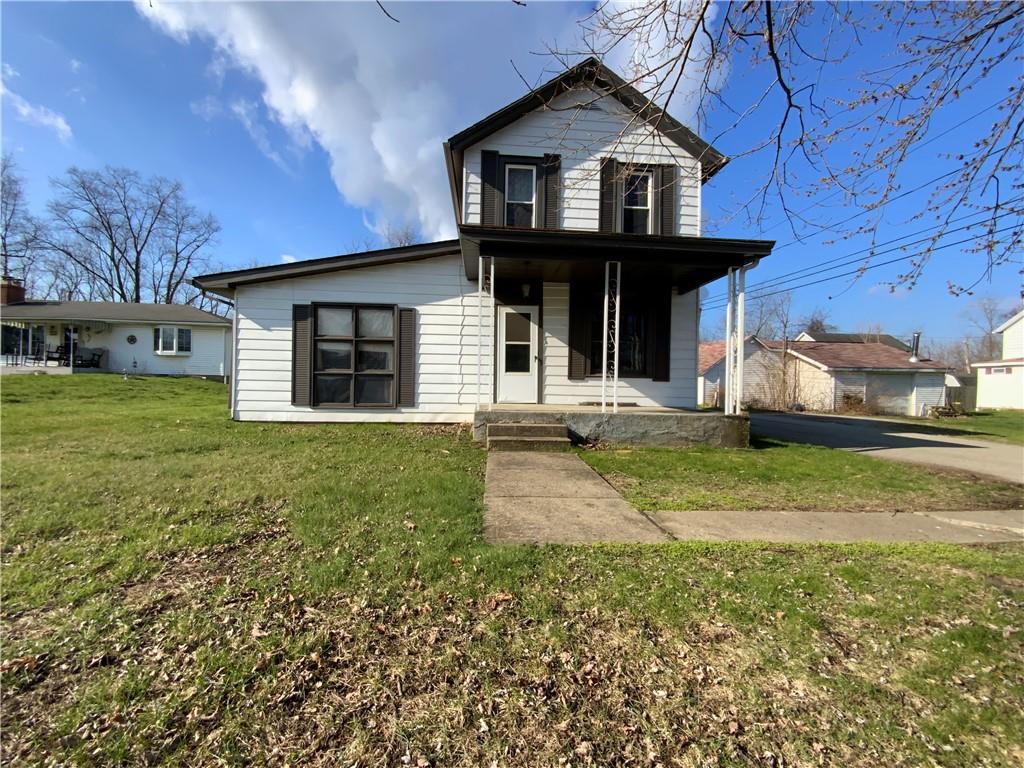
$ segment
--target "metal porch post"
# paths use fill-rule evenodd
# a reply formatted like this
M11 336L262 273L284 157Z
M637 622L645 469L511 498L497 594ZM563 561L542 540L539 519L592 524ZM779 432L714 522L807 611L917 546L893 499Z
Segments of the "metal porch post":
M607 394L608 348L609 312L609 294L610 262L606 261L605 268L605 278L603 304L602 347L602 367L601 390L601 412L605 414L606 410Z
M736 381L735 412L738 414L742 412L742 403L744 387L745 328L745 275L748 267L745 265L739 269L738 284L737 313L736 329L737 343L737 372Z
M482 377L481 373L482 357L482 324L483 302L483 287L484 283L483 268L483 256L478 256L478 282L477 301L478 305L477 320L477 335L476 374L476 407L479 408L482 403Z
M491 363L490 367L491 373L491 384L488 395L488 410L493 410L494 392L497 381L497 366L498 358L496 346L497 340L497 330L496 325L497 321L496 310L495 283L495 266L494 257L490 258L490 283L489 287L491 310Z
M727 275L726 334L726 345L723 388L724 388L724 411L727 415L732 413L733 359L732 353L733 339L733 303L735 280L733 270L730 266Z
M621 262L615 262L616 268L614 305L614 319L613 336L612 340L614 353L613 386L613 413L618 413L618 394L619 372L619 330L621 283Z

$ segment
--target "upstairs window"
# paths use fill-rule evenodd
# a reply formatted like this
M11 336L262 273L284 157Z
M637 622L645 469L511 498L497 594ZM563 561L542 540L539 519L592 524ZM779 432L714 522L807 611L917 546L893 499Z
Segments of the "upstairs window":
M505 226L527 228L532 228L536 226L536 167L527 165L510 165L505 166L506 177L505 182Z
M154 327L153 350L158 355L179 355L191 353L191 329L169 326Z
M651 230L651 202L652 174L648 172L641 173L629 173L626 177L624 183L623 210L623 232L637 234L649 234Z

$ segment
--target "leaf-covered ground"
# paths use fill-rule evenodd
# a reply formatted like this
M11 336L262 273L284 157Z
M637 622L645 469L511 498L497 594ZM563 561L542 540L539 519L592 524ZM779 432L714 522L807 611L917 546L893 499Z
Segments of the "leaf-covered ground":
M207 382L84 376L2 379L2 760L4 764L375 765L911 766L1018 765L1024 757L1024 547L874 546L779 546L680 543L652 546L492 548L481 540L482 454L459 428L236 424L227 420L223 387Z

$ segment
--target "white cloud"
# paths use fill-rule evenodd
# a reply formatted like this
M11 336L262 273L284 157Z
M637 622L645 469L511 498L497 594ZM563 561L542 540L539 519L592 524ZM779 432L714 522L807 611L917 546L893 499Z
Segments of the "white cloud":
M31 103L9 89L4 84L0 84L0 92L9 102L19 120L28 124L46 128L54 131L61 142L66 143L72 139L72 131L64 116L44 106Z
M69 66L72 73L78 73L82 65L80 61L72 57L69 62Z
M282 263L287 264L294 263L298 261L298 257L288 254L281 254L280 259Z
M213 42L211 69L220 76L226 63L258 81L267 115L285 129L294 145L317 143L328 155L332 180L347 203L370 212L371 220L415 223L427 238L447 238L455 232L441 143L446 138L522 94L523 86L509 62L511 58L530 76L555 69L553 60L529 55L558 33L573 35L577 18L587 12L586 6L531 4L528 9L509 3L437 5L428 3L400 4L391 10L402 23L391 22L371 3L313 4L243 3L149 3L142 0L135 7L157 27L184 44L195 38ZM255 121L255 105L248 101L242 109L231 108L264 153L277 152L267 140L265 126Z
M261 153L287 173L291 173L291 169L271 144L266 128L260 120L258 106L255 102L238 99L231 103L230 108L232 114L237 118Z
M2 66L2 70L3 78L8 79L12 79L20 76L20 73L7 63L3 62Z
M212 95L208 95L200 99L190 102L191 112L206 121L210 121L224 114L224 108L220 100L216 97Z

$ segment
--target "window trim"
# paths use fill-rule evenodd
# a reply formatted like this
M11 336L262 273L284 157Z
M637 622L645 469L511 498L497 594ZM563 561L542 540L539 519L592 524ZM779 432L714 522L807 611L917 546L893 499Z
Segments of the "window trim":
M626 169L623 179L620 209L621 232L626 233L625 226L625 210L647 210L647 225L646 232L632 234L653 235L654 190L655 186L654 173L652 169L644 168L639 168ZM647 194L647 207L626 206L626 198L628 193L629 181L632 176L643 176L647 178L648 185Z
M183 357L187 356L191 356L193 344L193 329L189 326L157 325L154 328L154 343L153 354L164 357L175 356ZM189 332L189 350L179 351L179 335L181 330L185 330ZM163 347L163 332L166 328L173 331L173 348L166 350Z
M508 226L508 204L523 204L528 201L516 200L510 200L508 195L509 185L509 170L525 170L530 172L532 179L531 183L532 195L530 202L531 208L531 223L529 228L536 229L539 197L538 192L538 167L534 164L515 162L504 162L503 199L505 225ZM523 227L513 227L519 230Z
M310 408L350 410L357 409L397 409L399 377L399 317L397 305L389 304L350 302L312 302L310 363ZM357 346L359 342L392 343L392 370L357 372ZM318 375L346 375L351 376L350 403L319 403L317 396L316 380ZM350 342L352 346L351 368L319 370L317 364L317 343L330 341ZM388 337L359 337L358 311L364 309L390 310L393 316L392 335ZM390 403L356 403L356 380L358 376L369 377L390 377L392 382ZM351 309L352 313L352 336L319 335L319 311L322 308Z

